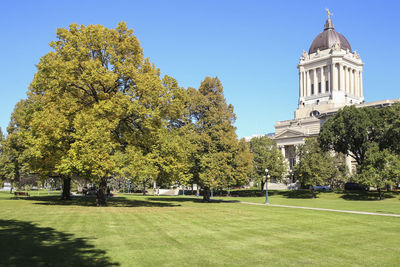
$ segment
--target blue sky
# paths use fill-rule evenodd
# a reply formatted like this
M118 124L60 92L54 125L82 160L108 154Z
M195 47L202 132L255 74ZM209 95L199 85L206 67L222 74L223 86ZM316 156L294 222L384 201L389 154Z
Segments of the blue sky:
M395 1L235 1L214 0L188 1L169 0L165 1L90 1L10 1L0 0L0 18L1 54L0 75L0 126L4 132L15 104L26 96L26 92L36 70L40 57L50 51L48 43L56 38L56 28L67 27L72 23L85 24L100 24L113 29L119 21L125 21L129 28L133 28L144 50L144 54L164 73L177 79L181 86L198 88L204 76L218 76L222 82L227 102L234 105L237 118L236 124L238 137L274 132L275 121L292 119L298 100L298 80L297 65L303 49L307 51L313 40L322 30L326 17L326 6L334 14L332 18L336 30L345 36L364 61L364 95L367 102L385 99L399 98L400 55L399 50L400 36L399 3Z

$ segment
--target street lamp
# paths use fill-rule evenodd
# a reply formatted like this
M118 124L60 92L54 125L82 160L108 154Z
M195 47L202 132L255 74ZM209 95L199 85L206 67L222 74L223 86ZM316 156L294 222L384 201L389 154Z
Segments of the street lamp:
M266 183L265 181L266 187L266 199L265 204L269 204L268 197L268 179L270 178L269 171L268 169L265 169L266 175Z

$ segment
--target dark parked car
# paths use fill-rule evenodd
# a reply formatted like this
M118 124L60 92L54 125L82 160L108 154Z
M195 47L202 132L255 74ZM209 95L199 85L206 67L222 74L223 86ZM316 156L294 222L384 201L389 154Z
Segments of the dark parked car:
M360 190L369 191L369 187L368 186L364 186L357 183L349 182L345 184L345 190Z

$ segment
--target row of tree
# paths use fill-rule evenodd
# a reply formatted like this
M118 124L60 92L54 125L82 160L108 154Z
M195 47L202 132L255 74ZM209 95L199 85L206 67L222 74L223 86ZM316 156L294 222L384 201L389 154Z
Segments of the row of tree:
M391 106L358 108L354 106L344 107L322 125L319 137L306 139L304 144L297 147L296 153L297 161L293 169L293 173L288 172L284 157L277 147L275 142L266 136L253 138L250 142L250 148L254 156L253 164L255 181L260 182L263 189L265 180L265 169L269 170L270 177L279 181L289 180L291 175L303 185L327 184L334 188L343 188L344 184L350 180L355 181L367 187L376 187L379 193L380 198L382 198L381 188L396 185L400 182L400 104L395 104ZM357 163L351 176L346 161L346 157L350 157Z
M294 168L295 177L304 184L314 185L319 184L328 184L335 188L343 187L344 183L350 180L357 182L364 186L377 188L380 198L382 198L382 188L397 185L400 181L400 148L399 144L400 136L400 104L383 107L371 107L357 108L353 106L344 107L322 125L318 139L307 139L304 145L299 146L297 153L298 161ZM346 162L346 157L351 157L356 164L351 177Z
M6 138L1 142L0 175L17 182L22 173L34 173L43 179L56 176L63 181L63 199L69 199L71 180L77 177L99 185L98 196L98 205L106 205L106 193L107 181L111 178L122 178L145 184L150 180L162 184L183 184L194 183L203 186L205 200L209 200L210 188L240 185L246 182L252 170L252 156L244 140L239 141L235 132L233 106L226 103L222 85L218 78L206 77L198 89L180 87L175 79L166 75L162 77L160 71L144 56L138 40L123 21L114 29L108 29L100 25L79 26L73 23L68 29L57 29L57 40L49 43L53 50L41 58L25 100L21 100L14 109Z
M254 138L250 142L250 149L244 140L238 140L235 131L233 106L226 103L222 85L218 78L205 77L198 89L180 87L175 79L166 75L161 78L161 72L144 56L138 40L122 21L115 29L108 29L100 25L79 26L73 23L68 29L57 29L57 40L49 43L53 50L41 58L25 100L21 100L16 106L12 115L6 138L0 134L0 176L18 182L22 173L35 173L42 179L56 177L63 181L63 199L69 199L71 180L77 177L99 185L98 205L106 205L106 193L107 181L111 178L128 179L145 187L151 180L161 185L178 184L197 184L203 187L205 201L209 200L211 188L226 188L246 184L250 175L264 187L266 168L272 179L281 180L288 174L285 161L275 142L267 137ZM318 140L309 140L297 150L298 161L294 168L295 178L305 184L327 183L339 186L346 178L345 155L352 156L357 163L357 179L364 184L380 187L396 182L399 176L400 132L400 105L384 108L365 108L345 107L323 125Z
M318 140L323 151L334 151L352 157L357 163L357 173L356 178L361 184L378 188L380 198L382 198L381 189L387 186L393 186L400 182L400 104L395 104L391 106L381 107L373 107L357 108L353 106L346 107L341 110L333 117L323 124Z

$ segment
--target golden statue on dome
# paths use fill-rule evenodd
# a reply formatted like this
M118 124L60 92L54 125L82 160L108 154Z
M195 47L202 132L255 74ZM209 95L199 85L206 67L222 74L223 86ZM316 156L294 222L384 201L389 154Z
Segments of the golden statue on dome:
M325 8L326 11L328 15L328 17L329 19L331 15L332 17L333 13L330 12L328 8Z

